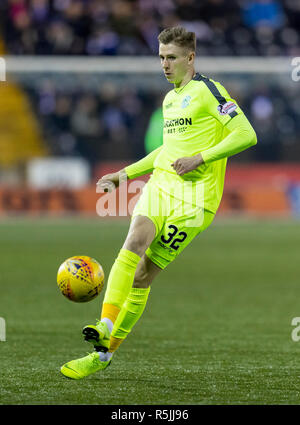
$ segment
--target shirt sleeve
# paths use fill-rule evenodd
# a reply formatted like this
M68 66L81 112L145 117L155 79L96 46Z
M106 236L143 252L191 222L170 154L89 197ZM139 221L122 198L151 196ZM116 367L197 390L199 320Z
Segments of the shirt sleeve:
M204 163L208 163L222 159L234 155L243 151L253 146L257 143L257 139L256 134L253 128L244 114L240 114L235 117L225 125L230 132L222 141L213 147L206 150L201 153Z
M163 146L160 146L145 157L138 161L126 167L125 166L125 171L129 179L133 179L142 175L144 175L149 173L153 171L154 167L153 165L155 160L157 156L160 152Z
M231 121L235 116L243 114L243 112L235 100L231 98L226 89L218 82L216 82L207 78L203 78L203 83L204 83L202 99L203 106L207 113L212 116L216 119L223 125L225 125Z
M241 109L238 105L235 100L231 98L225 88L220 83L207 79L202 79L205 85L204 90L204 94L202 99L204 108L208 114L214 117L220 124L226 128L226 133L230 132L221 142L211 148L201 152L202 157L205 163L208 163L234 155L256 144L257 140L256 134L253 128Z

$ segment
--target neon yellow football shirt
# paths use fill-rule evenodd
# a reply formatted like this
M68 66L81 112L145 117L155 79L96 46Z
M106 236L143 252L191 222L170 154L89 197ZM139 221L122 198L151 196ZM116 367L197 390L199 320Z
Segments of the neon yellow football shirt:
M171 90L166 96L163 102L163 114L164 122L163 145L138 162L125 168L128 177L133 178L148 172L153 171L150 181L166 193L215 213L220 203L223 191L227 157L256 144L256 135L251 125L234 99L232 99L222 85L197 73L185 86ZM199 153L203 156L204 163L194 170L181 176L177 175L171 164L179 158L193 156Z

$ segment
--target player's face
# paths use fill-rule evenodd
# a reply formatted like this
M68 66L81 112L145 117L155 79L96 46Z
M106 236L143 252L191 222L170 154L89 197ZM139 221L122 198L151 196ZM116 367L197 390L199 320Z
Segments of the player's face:
M169 82L179 86L182 81L193 65L194 56L194 52L189 52L188 49L176 45L171 43L169 44L164 44L160 43L159 48L159 54L163 70L166 77Z

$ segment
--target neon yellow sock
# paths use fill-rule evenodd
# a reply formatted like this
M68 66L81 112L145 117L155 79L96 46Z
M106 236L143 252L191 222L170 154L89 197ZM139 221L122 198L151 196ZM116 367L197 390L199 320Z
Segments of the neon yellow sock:
M110 304L115 306L120 309L125 301L132 286L137 266L141 258L136 254L128 250L122 248L111 269L109 276L103 304L104 305Z
M123 305L115 323L111 335L111 339L125 339L132 329L135 324L141 316L145 308L150 290L150 287L146 288L136 288L132 287L130 291L126 300ZM111 343L111 348L113 346Z

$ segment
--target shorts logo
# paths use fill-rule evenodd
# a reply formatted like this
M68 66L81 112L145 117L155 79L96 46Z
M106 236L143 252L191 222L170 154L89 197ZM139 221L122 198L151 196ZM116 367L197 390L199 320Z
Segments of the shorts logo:
M160 241L156 242L164 249L168 251L170 254L174 252L174 250L172 248L168 247L165 245Z
M187 95L183 100L181 104L181 107L184 108L188 107L190 103L191 97L192 96Z
M232 113L237 107L237 105L232 102L228 102L222 105L220 104L217 108L219 112L220 115L226 115Z

